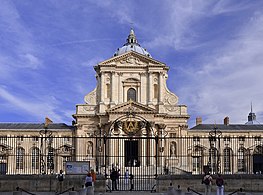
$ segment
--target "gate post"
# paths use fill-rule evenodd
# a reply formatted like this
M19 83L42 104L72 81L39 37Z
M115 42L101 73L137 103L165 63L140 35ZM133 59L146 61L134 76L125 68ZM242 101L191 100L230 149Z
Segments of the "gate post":
M107 139L106 141L106 136L105 133L103 138L104 142L104 159L105 173L105 177L107 181L107 177L106 164L107 160L106 153L106 143Z
M158 152L159 152L158 148L159 148L158 144L159 138L158 133L155 137L155 148L156 152L155 150L156 154L155 156L156 166L156 172L155 175L157 179L158 173L158 165L159 167L158 162Z

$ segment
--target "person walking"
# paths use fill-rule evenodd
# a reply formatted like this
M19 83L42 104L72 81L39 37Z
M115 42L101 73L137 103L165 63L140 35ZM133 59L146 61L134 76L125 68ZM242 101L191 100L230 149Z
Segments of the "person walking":
M112 191L117 190L117 186L118 172L117 170L113 169L110 175L110 179L112 180Z
M56 193L59 192L61 193L63 188L63 182L65 178L65 176L62 169L61 171L60 169L60 171L56 176L57 181L56 186Z
M224 195L224 180L221 174L218 174L216 179L217 191L217 195Z
M210 172L206 173L202 180L202 182L205 186L205 195L211 195L212 181L212 176L208 173Z
M129 177L130 181L130 191L133 191L134 189L134 183L133 178L134 180L134 176L131 172L130 174L130 179Z
M88 188L90 186L92 186L92 178L91 173L87 173L87 175L85 179L85 187Z
M124 175L125 180L125 184L128 184L129 178L129 172L127 168Z
M89 174L91 174L93 186L95 185L96 178L96 174L94 170L95 169L91 169L91 173Z

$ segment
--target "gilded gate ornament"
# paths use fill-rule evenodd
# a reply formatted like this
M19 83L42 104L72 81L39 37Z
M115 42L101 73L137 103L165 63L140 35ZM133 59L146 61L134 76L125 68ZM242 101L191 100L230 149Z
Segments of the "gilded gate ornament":
M140 129L139 121L125 121L123 124L123 131L128 134L136 134Z

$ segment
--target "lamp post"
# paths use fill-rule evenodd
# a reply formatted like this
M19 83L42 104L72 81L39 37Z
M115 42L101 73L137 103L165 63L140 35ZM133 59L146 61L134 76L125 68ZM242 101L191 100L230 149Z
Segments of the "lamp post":
M220 138L222 134L222 133L215 125L213 129L213 130L209 132L209 141L210 145L209 154L209 161L208 163L209 167L213 173L220 173L221 171L220 148Z
M49 156L51 153L52 133L50 130L49 131L46 124L44 127L44 130L40 130L39 135L40 133L41 138L40 153L40 173L42 174L46 174L46 162L44 158L46 155L46 143L48 140L48 156L49 160L48 165L48 169L50 170L50 174L54 166L52 161L51 163L50 161L50 157L52 156ZM45 140L45 145L44 143Z

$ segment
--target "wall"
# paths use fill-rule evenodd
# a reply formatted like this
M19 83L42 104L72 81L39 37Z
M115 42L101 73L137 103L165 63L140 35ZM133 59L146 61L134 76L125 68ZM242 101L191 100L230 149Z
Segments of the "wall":
M189 187L199 192L203 192L204 190L204 184L201 184L202 178L204 176L198 175L172 175L168 176L164 175L158 177L157 186L157 191L160 192L167 191L168 188L171 182L176 189L179 184L181 190L186 191L188 187ZM245 191L258 192L263 192L263 184L262 186L263 179L263 175L258 174L258 175L252 174L254 175L245 175L239 174L237 175L223 175L223 177L225 181L225 186L224 184L225 191L230 192L232 192L241 188L245 190ZM213 180L213 184L212 191L216 191L216 187L215 180L216 176L212 174Z
M4 192L11 191L16 191L16 186L32 192L43 191L56 191L56 180L55 175L30 175L26 176L20 175L0 175L0 191ZM204 184L201 184L202 176L200 175L164 175L158 176L157 183L157 191L162 192L167 191L171 181L174 187L180 185L180 189L184 191L189 187L199 192L204 191ZM246 191L259 192L263 192L263 184L262 186L263 179L263 175L243 175L222 175L226 182L225 187L225 191L232 192L238 189L242 188ZM64 189L68 189L73 187L77 191L83 188L84 183L85 175L66 175L66 178L64 182ZM105 192L105 180L103 176L97 176L97 179L95 183L95 192ZM215 191L216 187L213 183L213 191ZM212 177L215 178L215 176Z
M4 175L6 176L2 175L0 177L0 191L5 192L16 191L16 188L19 187L23 189L32 192L42 191L40 192L56 191L56 183L57 185L56 175ZM65 190L73 187L77 191L83 188L84 183L85 179L85 175L66 175L66 177L64 181L63 182L63 189ZM104 192L105 190L105 182L104 177L98 176L97 175L97 179L95 183L95 192Z

